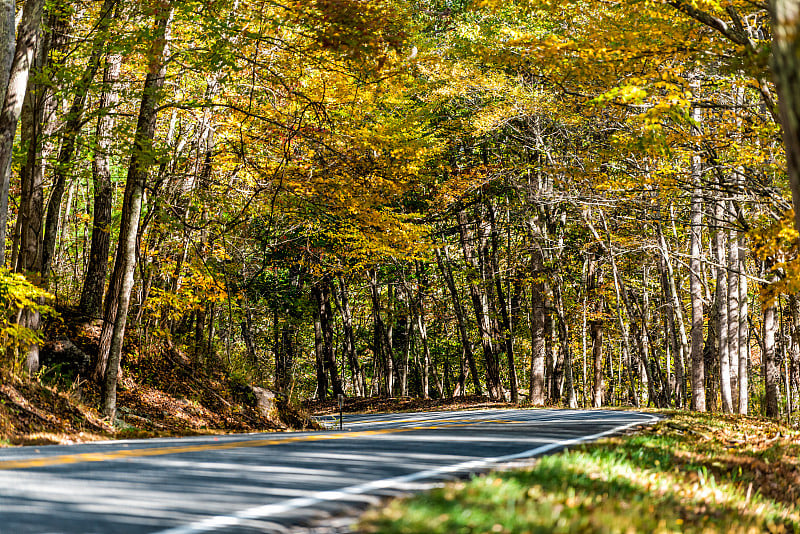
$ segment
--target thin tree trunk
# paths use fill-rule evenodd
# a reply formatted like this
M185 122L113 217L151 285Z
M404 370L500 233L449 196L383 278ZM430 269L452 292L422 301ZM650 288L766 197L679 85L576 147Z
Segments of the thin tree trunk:
M777 359L776 346L775 348L776 321L775 319L776 307L774 299L771 299L763 305L764 351L765 393L766 417L777 418L780 416L780 368Z
M491 333L492 332L485 291L482 291L481 286L480 268L475 257L473 240L475 235L469 230L466 214L461 210L457 216L458 220L462 247L467 265L467 278L477 324L481 339L487 373L487 386L490 398L497 400L504 398L499 378L499 367L492 340Z
M691 311L691 410L702 412L706 411L705 382L705 366L703 340L704 316L701 274L702 270L701 250L702 246L703 199L701 156L695 152L692 157L692 176L693 186L691 202L690 245L690 289ZM701 108L693 108L693 114L694 122L698 125L702 119ZM697 136L701 133L698 126L694 132Z
M499 233L497 227L495 208L492 202L487 201L487 212L489 216L491 247L491 278L494 283L497 300L497 306L500 311L501 329L503 333L502 340L507 359L510 395L511 403L518 403L519 399L518 386L518 380L514 356L514 333L509 312L507 300L503 287L499 264Z
M678 406L683 407L685 403L685 363L688 350L688 338L685 329L683 307L677 289L675 275L664 234L659 224L658 229L663 260L665 282L667 291L665 296L670 303L671 319L675 341L675 380L676 386L675 390Z
M337 396L344 393L335 360L333 338L333 317L330 302L330 289L331 283L329 275L325 275L320 282L313 287L312 291L316 299L322 338L322 359L325 370L330 378L330 384L333 390L333 395Z
M121 70L122 58L121 54L111 54L106 60L102 91L99 102L101 114L98 120L96 132L96 147L92 163L94 187L93 216L90 254L80 300L80 308L87 317L99 317L102 312L102 300L107 274L112 219L113 185L111 178L110 154L115 118L113 110L119 100L117 85Z
M325 370L325 359L323 354L325 350L321 316L319 303L315 308L314 315L314 340L315 366L317 383L316 398L320 400L326 400L328 393L328 385L327 376Z
M437 248L435 251L437 262L450 294L457 323L462 349L462 361L461 376L464 372L464 365L468 367L472 381L475 394L481 396L483 392L472 348L472 343L469 337L466 326L466 315L457 289L453 277L450 259L445 248L442 254L442 249Z
M747 415L749 398L748 373L750 356L749 351L748 299L748 281L745 275L745 269L746 265L745 258L746 253L744 249L739 247L738 250L738 262L737 266L739 283L738 291L739 295L739 307L737 311L736 319L738 322L738 352L737 357L738 363L739 413L743 415Z
M594 376L593 401L593 407L597 408L602 407L604 396L605 388L603 364L603 352L602 348L603 338L603 326L601 321L594 320L590 322L590 335L592 343L593 366Z
M373 326L373 352L376 360L374 380L378 382L378 394L387 395L392 395L392 357L390 353L391 347L385 332L385 326L380 314L381 308L377 274L377 270L373 268L370 272L369 286L372 304Z
M794 400L792 403L796 408L800 402L800 395L796 396L794 394L800 392L800 299L795 295L789 295L790 319L790 331L791 341L789 353L789 359L790 389L793 393L786 394L792 394Z
M727 300L727 290L728 286L725 249L725 235L723 229L716 229L714 237L715 259L717 264L716 289L715 300L718 313L719 363L721 400L723 413L733 413L731 381L729 341L729 310ZM722 200L717 199L715 209L716 224L721 224L726 220L724 212L725 208Z
M83 123L82 118L91 83L99 69L103 52L107 47L109 26L112 19L112 12L118 0L104 0L95 29L95 36L92 42L90 56L85 69L75 86L75 95L66 116L66 121L62 129L62 141L56 164L54 168L53 185L48 202L43 244L43 276L48 276L54 254L58 232L60 207L76 144L76 139Z
M162 0L155 7L155 37L149 55L150 64L144 86L134 142L128 171L120 234L112 280L119 281L111 287L106 298L105 321L100 340L105 332L110 339L108 351L99 355L100 362L106 363L103 385L103 414L113 422L116 414L116 389L130 297L133 286L136 263L136 241L145 187L151 162L158 107L162 98L162 89L166 74L166 61L173 10L171 3Z
M339 276L338 281L339 293L337 293L335 287L333 291L334 300L342 321L343 341L343 351L351 369L353 383L356 396L366 396L366 389L363 371L358 361L355 350L355 339L352 314L350 307L347 289L344 279Z
M739 282L739 252L738 235L735 230L731 229L729 235L727 264L728 268L728 290L727 294L728 310L728 344L729 360L732 384L731 388L732 400L734 395L738 395L733 402L733 406L736 412L740 412L741 408L738 391L740 387L739 372L740 367L739 360L739 320L740 308L739 295L740 291Z
M715 412L718 410L717 402L719 378L719 355L717 349L716 331L718 323L718 314L716 306L713 302L713 311L710 316L708 325L707 334L704 344L703 355L705 363L705 391L706 407L708 411Z

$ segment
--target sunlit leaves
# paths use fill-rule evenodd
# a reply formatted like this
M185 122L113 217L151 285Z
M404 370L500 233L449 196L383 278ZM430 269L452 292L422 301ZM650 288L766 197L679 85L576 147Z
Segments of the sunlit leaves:
M22 310L35 311L46 314L54 313L51 307L43 303L45 299L53 299L52 295L28 281L22 274L10 272L6 269L0 267L0 347L24 347L39 341L42 333L19 324L18 315Z

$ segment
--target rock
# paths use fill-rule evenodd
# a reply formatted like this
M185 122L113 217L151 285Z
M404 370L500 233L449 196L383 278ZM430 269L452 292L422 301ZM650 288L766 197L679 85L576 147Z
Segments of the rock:
M59 367L60 372L64 374L70 373L84 376L88 375L91 364L91 359L89 355L84 352L67 339L60 339L62 340L49 341L42 346L40 352L40 364L49 368Z
M277 405L278 397L275 392L258 386L249 386L255 398L255 407L263 416L272 419L277 419L278 411Z

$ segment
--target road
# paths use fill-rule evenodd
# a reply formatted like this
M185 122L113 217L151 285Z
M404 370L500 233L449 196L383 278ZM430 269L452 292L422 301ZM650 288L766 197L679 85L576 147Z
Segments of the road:
M548 410L485 410L475 411L407 413L379 415L345 416L343 431L252 434L106 442L67 446L28 447L0 449L0 534L111 533L197 534L205 532L245 533L284 532L322 517L359 510L385 496L422 488L435 482L484 471L503 463L553 452L569 446L656 421L657 416L633 412Z

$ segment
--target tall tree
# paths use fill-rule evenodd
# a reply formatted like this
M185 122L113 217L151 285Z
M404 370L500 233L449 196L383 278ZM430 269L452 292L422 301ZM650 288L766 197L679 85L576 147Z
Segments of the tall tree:
M48 201L42 248L42 275L48 277L55 251L61 211L61 203L65 189L67 178L75 151L77 138L83 123L83 116L91 84L100 66L104 51L109 40L108 30L113 18L113 12L118 0L104 0L95 27L95 33L86 67L75 85L73 99L67 112L65 123L61 129L62 137L61 145L54 169L53 184ZM66 10L63 5L59 9Z
M117 53L110 53L106 59L103 81L103 88L99 99L100 115L98 119L95 137L96 147L92 162L92 171L94 187L93 218L89 259L80 298L80 308L85 315L91 317L101 317L103 294L105 288L111 237L113 186L111 176L110 153L112 146L112 133L115 122L115 114L113 110L119 99L117 84L122 66L122 56Z
M45 0L26 0L18 28L15 49L9 72L8 81L3 94L3 106L0 112L0 245L0 265L5 264L5 247L11 167L14 139L21 114L39 35ZM13 15L11 19L4 22L4 28L8 29L8 25L13 26ZM3 15L7 17L14 12L7 6Z
M701 259L702 241L703 200L702 179L702 163L701 156L697 153L693 153L691 163L692 188L691 207L690 242L690 287L691 309L691 408L697 411L706 411L704 346L703 341L704 315L702 289L702 263ZM702 117L700 109L695 107L693 111L694 122L699 126ZM700 134L698 127L694 132Z
M149 64L143 90L135 136L128 169L120 233L111 285L106 296L103 330L101 334L101 344L104 337L110 338L107 352L99 355L99 365L104 364L103 393L103 414L113 421L116 413L116 389L127 317L137 258L136 245L144 191L153 157L153 141L155 134L158 108L161 101L169 50L168 44L174 7L170 0L156 0L150 6L155 21L152 45L149 52Z
M778 96L779 119L781 124L786 155L787 168L794 209L794 226L800 232L800 0L769 0L772 25L771 70Z

